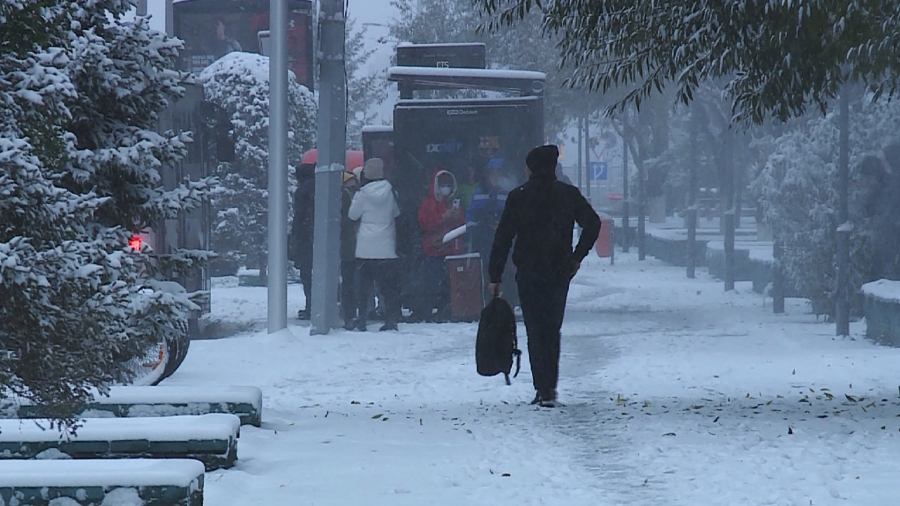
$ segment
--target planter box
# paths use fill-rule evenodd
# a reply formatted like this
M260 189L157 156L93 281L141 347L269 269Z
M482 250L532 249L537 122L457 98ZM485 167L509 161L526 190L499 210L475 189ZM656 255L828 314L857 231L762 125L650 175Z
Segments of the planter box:
M232 414L239 417L242 425L260 426L261 420L262 396L261 390L256 387L204 387L123 386L110 388L109 396L95 395L95 402L89 404L86 412L80 415L85 418L110 417L149 417L219 413ZM17 418L44 418L48 416L37 406L24 404L18 407Z
M204 472L203 464L195 460L130 460L126 461L64 460L0 461L0 504L24 506L48 506L52 501L62 498L66 503L87 506L103 504L140 503L146 506L203 506Z
M87 419L74 435L62 434L57 430L44 430L51 425L47 420L0 420L0 460L23 460L39 458L65 458L80 459L189 458L204 462L206 470L232 467L237 459L237 445L240 423L236 415L210 414L199 416L181 416L160 418L96 419Z
M892 281L883 279L863 285L862 291L864 298L864 309L866 321L866 335L877 342L894 347L900 347L900 281Z

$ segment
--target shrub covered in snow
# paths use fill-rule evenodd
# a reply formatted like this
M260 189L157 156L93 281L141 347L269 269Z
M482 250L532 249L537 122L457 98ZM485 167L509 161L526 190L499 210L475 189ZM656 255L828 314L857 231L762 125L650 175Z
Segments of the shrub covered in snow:
M268 190L269 64L268 57L249 53L233 52L224 56L205 69L199 77L206 99L223 108L230 117L234 128L235 161L220 163L218 173L221 183L211 201L214 214L211 241L215 251L229 261L256 268L264 265L266 259ZM290 72L288 88L288 164L293 167L299 164L303 152L313 146L316 129L316 100L306 87L299 84ZM294 170L289 170L290 180L294 182Z
M766 221L773 225L775 234L784 242L784 269L792 284L809 298L820 301L829 314L834 308L833 300L836 287L836 233L838 226L839 197L838 193L839 117L835 112L800 123L799 127L774 140L772 150L756 184L760 192ZM855 173L863 156L879 151L900 128L900 106L896 101L871 103L868 97L851 107L850 160L851 173ZM854 294L865 281L871 254L869 250L871 233L867 217L851 212L851 280ZM851 185L851 204L860 198L858 186Z
M160 288L154 279L189 267L206 258L202 252L180 251L167 255L153 255L149 248L134 252L127 246L131 235L200 205L211 181L185 182L173 191L163 190L159 169L178 162L184 155L188 136L176 133L159 134L154 131L159 112L181 93L185 76L173 70L179 42L148 28L146 18L123 24L122 18L134 5L124 0L83 2L15 0L0 2L0 164L0 316L0 398L13 392L39 404L52 405L54 415L67 421L90 396L91 386L105 391L108 384L128 379L129 371L120 365L140 355L168 334L185 332L189 312L197 307L191 299L195 294L174 294Z

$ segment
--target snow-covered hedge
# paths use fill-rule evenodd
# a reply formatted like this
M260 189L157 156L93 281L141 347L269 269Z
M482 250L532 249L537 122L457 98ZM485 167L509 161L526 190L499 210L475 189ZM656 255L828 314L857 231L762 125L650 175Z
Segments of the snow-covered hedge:
M893 346L900 346L900 281L883 279L864 284L861 289L864 299L864 305L866 320L866 335L879 342Z
M896 304L900 307L900 281L883 279L864 284L861 288L861 293L866 296L885 302Z
M839 126L837 113L830 113L825 116L809 119L777 139L756 184L760 190L765 219L784 242L784 269L792 284L808 298L824 302L821 307L832 308L836 282L836 239L839 203L838 186ZM879 151L900 128L900 103L883 101L873 104L866 98L851 108L850 161L851 171L855 171L863 156ZM853 286L857 288L864 282L869 258L870 233L866 221L857 215L851 215L851 224L844 224L851 232L851 278ZM852 201L859 199L857 187L852 187Z

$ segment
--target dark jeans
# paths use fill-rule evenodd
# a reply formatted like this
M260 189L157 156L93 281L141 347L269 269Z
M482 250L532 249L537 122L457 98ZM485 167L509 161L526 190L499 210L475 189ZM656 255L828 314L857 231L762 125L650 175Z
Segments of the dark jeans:
M519 297L528 339L528 348L534 387L539 392L556 389L558 379L561 334L560 330L563 322L570 277L541 271L519 269L516 276Z
M302 285L306 301L305 304L305 311L309 312L311 305L312 270L313 258L313 253L311 245L308 247L301 247L297 257L296 266L299 272Z
M383 299L385 325L396 325L401 315L399 300L400 288L396 271L397 259L357 259L357 296L356 301L359 314L357 324L365 325L368 314L368 301L372 299L375 283L379 288L379 293Z
M433 308L437 308L437 312L438 318L449 318L450 306L450 289L449 278L445 263L444 257L438 257L426 256L424 262L424 289L423 297L425 313L424 317L429 320Z
M356 260L341 260L341 267L340 303L342 311L342 316L345 322L349 322L357 317L357 306L356 297L357 285L356 281L357 273Z

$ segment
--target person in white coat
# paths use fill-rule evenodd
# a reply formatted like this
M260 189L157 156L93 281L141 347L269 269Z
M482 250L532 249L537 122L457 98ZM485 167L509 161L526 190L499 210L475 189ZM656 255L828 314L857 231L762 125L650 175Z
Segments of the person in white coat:
M400 288L395 270L398 257L396 253L396 232L395 219L401 213L391 183L383 179L383 161L377 157L366 161L362 175L361 187L354 196L348 212L349 219L359 222L355 254L358 266L357 279L358 295L356 299L360 305L357 320L345 323L345 328L363 331L367 330L367 305L372 296L373 286L377 282L385 307L384 324L379 331L396 330L401 313L399 296Z

